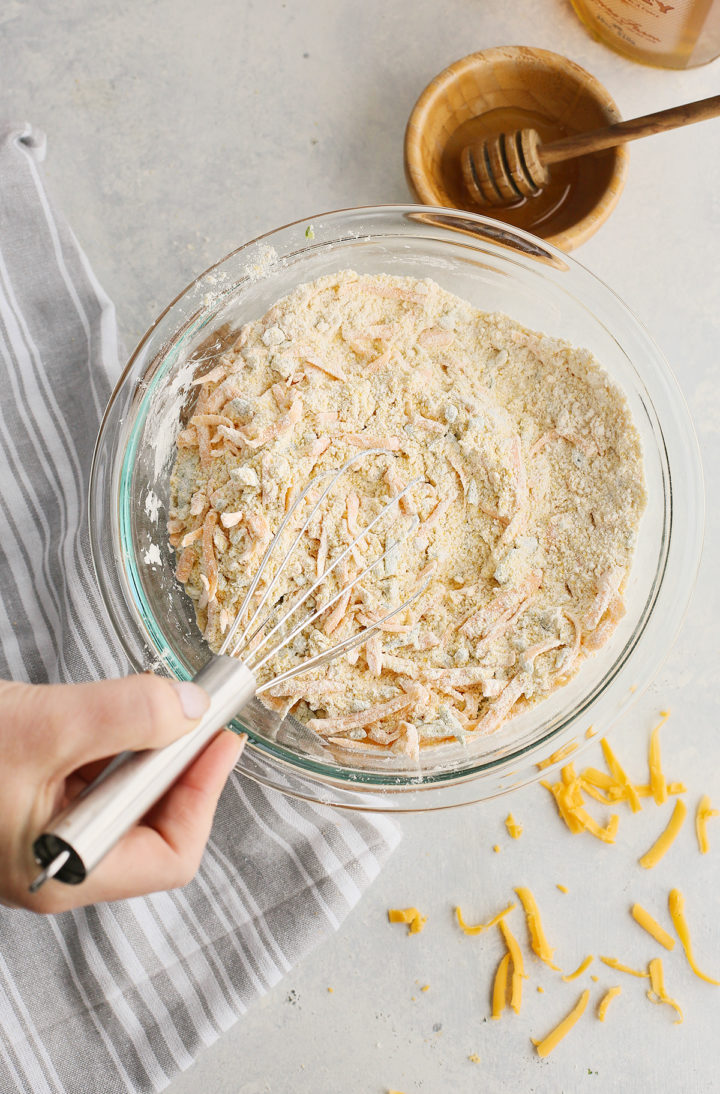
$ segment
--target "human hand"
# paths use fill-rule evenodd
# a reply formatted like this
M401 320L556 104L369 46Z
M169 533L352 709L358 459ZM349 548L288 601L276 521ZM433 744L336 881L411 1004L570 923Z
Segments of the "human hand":
M222 730L138 825L129 831L80 885L69 885L50 880L34 895L27 889L39 870L32 856L32 842L46 828L49 820L87 785L113 756L123 751L164 747L193 728L210 703L205 691L193 684L173 682L148 673L121 679L78 685L28 685L0 680L0 903L53 914L73 907L183 886L194 877L208 838L218 798L247 738Z

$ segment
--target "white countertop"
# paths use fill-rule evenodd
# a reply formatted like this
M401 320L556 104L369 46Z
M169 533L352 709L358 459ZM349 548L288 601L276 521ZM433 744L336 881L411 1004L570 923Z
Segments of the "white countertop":
M567 832L540 786L479 807L403 819L404 840L385 871L340 931L261 1002L169 1088L172 1094L209 1091L225 1094L380 1094L389 1087L404 1091L510 1092L713 1091L720 1089L719 990L693 977L681 952L662 953L668 989L682 1004L686 1022L676 1027L670 1008L650 1006L643 982L597 965L571 985L530 957L522 1013L488 1020L490 982L502 948L495 934L466 939L453 924L452 906L459 902L470 919L485 917L505 904L517 884L532 887L562 968L571 970L588 953L608 953L639 967L660 949L631 921L628 908L636 899L667 924L667 891L682 887L699 963L711 974L720 975L720 820L710 822L711 853L699 856L691 821L701 793L720 806L720 738L716 700L720 630L718 467L720 463L720 196L720 120L633 144L628 184L611 219L575 256L614 288L648 327L671 363L696 420L706 473L709 512L700 578L681 637L654 684L611 736L633 777L645 779L647 738L660 707L674 710L661 738L667 773L687 783L689 817L677 842L657 869L645 873L635 863L666 822L669 806L623 817L615 848ZM47 182L116 305L128 348L191 277L245 239L294 219L340 207L409 200L402 169L403 128L418 93L447 63L492 44L530 44L564 53L606 83L626 118L719 92L720 62L687 72L665 72L632 64L591 40L562 0L516 0L511 4L442 0L289 1L171 0L119 5L109 0L6 0L0 13L5 111L48 132ZM594 1006L604 986L623 984L604 1025L589 1013L548 1060L539 1060L528 1038L545 1035L588 985ZM387 907L417 904L429 919L424 933L414 937L386 923ZM509 807L526 828L518 842L508 839L503 822ZM599 745L591 746L582 763L599 760Z

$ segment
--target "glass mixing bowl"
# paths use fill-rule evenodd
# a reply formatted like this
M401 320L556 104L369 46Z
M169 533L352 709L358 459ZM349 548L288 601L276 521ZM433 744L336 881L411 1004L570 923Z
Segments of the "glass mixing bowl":
M174 577L174 559L165 530L175 435L198 389L188 384L242 324L259 316L297 285L339 270L428 277L484 311L502 311L526 326L590 349L627 396L643 446L648 503L626 592L627 613L608 643L586 662L570 684L513 718L497 733L466 746L456 743L423 749L419 766L406 757L352 754L342 763L305 727L267 712L256 700L232 725L250 736L238 769L263 783L312 800L353 808L383 810L438 808L485 799L525 784L539 775L538 762L582 744L589 725L605 731L649 682L677 632L694 581L701 547L704 508L701 465L692 423L677 384L656 345L623 303L582 266L537 238L484 217L414 205L339 211L283 227L236 250L201 275L161 314L135 350L110 400L98 437L90 484L90 526L94 562L109 615L134 666L188 679L205 663L210 652L196 626L193 605Z

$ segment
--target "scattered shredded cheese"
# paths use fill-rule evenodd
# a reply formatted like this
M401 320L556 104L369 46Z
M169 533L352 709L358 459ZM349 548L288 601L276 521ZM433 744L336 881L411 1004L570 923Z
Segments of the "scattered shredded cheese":
M661 717L660 721L653 730L650 737L648 761L650 786L655 803L659 805L664 803L667 799L668 793L667 783L662 770L659 740L659 731L669 716L669 712L665 712Z
M493 846L493 850L495 853L499 853L501 849L499 845L497 844Z
M585 972L592 962L594 958L593 955L588 955L577 968L575 971L568 975L562 976L562 980L568 982L576 979Z
M629 779L613 752L607 739L603 738L600 742L606 762L610 771L617 783L621 786L633 812L640 811L642 807L636 789Z
M508 972L511 959L510 953L508 951L500 961L497 968L493 983L492 1000L492 1019L499 1019L506 1005L507 992Z
M592 725L588 727L585 733L585 737L587 740L591 739L596 735L598 731L594 729Z
M582 994L575 1006L570 1012L545 1038L538 1042L532 1039L539 1057L544 1058L552 1052L557 1045L573 1027L585 1011L590 993L588 988Z
M554 798L560 815L572 833L586 831L604 842L614 843L619 824L619 818L617 814L612 815L606 828L600 826L584 807L582 795L585 775L576 777L572 763L562 769L562 781L551 784L542 780L541 785L550 791Z
M604 956L601 956L600 959L604 964L611 968L639 978L647 978L649 974L643 971L639 971L623 964L616 959Z
M700 853L705 854L709 849L709 844L707 834L706 825L708 818L719 816L720 811L716 810L711 807L710 799L708 795L703 795L698 804L695 819L697 837Z
M512 813L509 813L506 819L505 824L509 835L514 839L518 839L522 834L523 830L523 826L514 819Z
M567 744L553 753L549 756L536 764L538 769L542 770L564 759L577 749L578 743L573 741Z
M568 893L568 890L566 886L559 883L556 883L556 888L563 893L566 894Z
M640 904L636 903L632 906L631 913L636 922L645 930L657 941L668 950L672 950L675 945L675 940Z
M411 934L419 933L424 927L427 921L427 917L420 914L417 908L412 907L403 909L388 909L388 919L390 923L403 923L408 925L408 933Z
M655 958L650 961L648 967L651 987L646 993L649 1000L654 1003L659 1004L667 1004L674 1008L679 1016L675 1024L683 1023L683 1014L681 1009L677 1002L667 995L664 984L664 979L662 962L661 958Z
M536 901L531 891L526 887L516 887L515 891L523 906L525 913L532 951L551 968L557 970L557 966L552 963L554 949L549 944L545 936L539 911Z
M522 995L522 979L525 978L523 957L518 943L503 918L499 921L498 925L507 947L512 965L511 992L510 1006L517 1014L520 1010Z
M689 964L695 974L702 979L711 984L720 986L720 982L711 978L699 970L696 964L692 949L688 926L684 914L684 898L678 889L672 889L669 895L668 901L670 914L676 931L683 947Z
M481 923L474 925L467 924L464 920L460 906L455 906L455 912L458 924L466 935L474 935L479 934L494 926L505 916L516 907L516 902L511 902L508 906L494 916L486 923Z
M683 823L687 812L686 804L679 798L675 804L672 815L665 830L661 834L652 846L639 860L640 865L646 869L654 868L664 856L676 838Z
M605 1021L605 1019L610 1002L621 993L621 987L618 985L610 988L603 997L600 1002L597 1009L597 1016L600 1021Z

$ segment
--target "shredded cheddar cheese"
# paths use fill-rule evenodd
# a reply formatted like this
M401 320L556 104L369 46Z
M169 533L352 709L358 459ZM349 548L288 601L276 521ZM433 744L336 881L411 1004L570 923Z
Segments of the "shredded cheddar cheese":
M493 846L493 851L496 853L500 853L501 849L499 845L497 844Z
M609 844L614 844L619 824L619 818L617 814L612 814L606 827L600 826L588 812L582 807L575 808L575 815L579 821L583 824L584 829L598 839Z
M508 972L511 959L510 953L508 951L500 961L497 968L493 983L492 1000L492 1019L499 1019L506 1005L507 994Z
M623 964L616 959L604 956L601 956L600 959L604 964L611 968L639 978L647 978L649 974L643 971L639 971Z
M566 886L559 883L556 883L556 888L561 892L567 895L568 891L568 890Z
M684 821L687 811L685 804L682 799L678 799L675 804L672 815L665 830L661 834L652 846L639 860L641 866L646 869L654 868L665 855L676 838Z
M624 794L628 801L633 812L640 811L642 807L636 789L629 779L613 752L607 739L603 738L601 741L601 745L605 759L609 769L615 780L623 790Z
M596 735L598 731L594 729L591 724L585 732L585 738L588 740L592 739Z
M687 788L684 783L677 781L666 782L667 793L672 796L687 793ZM635 789L640 797L653 797L653 792L650 784L636 784Z
M594 958L593 955L588 955L575 970L575 971L570 974L562 976L562 980L566 982L572 981L576 979L585 972L592 962Z
M693 953L688 927L684 914L684 898L678 889L672 889L669 895L668 902L671 918L686 955L690 967L698 977L711 984L720 986L720 981L715 980L700 971L697 966Z
M512 964L511 991L511 997L510 1004L515 1013L519 1013L522 999L522 981L525 977L523 957L518 943L503 918L499 921L498 925L508 950Z
M562 782L550 783L543 780L540 784L549 791L553 796L559 813L569 830L574 834L583 831L583 826L566 804L565 798L566 794L566 788Z
M542 770L564 759L575 751L579 745L574 741L567 744L553 753L549 756L536 764L538 769Z
M427 917L420 914L417 908L412 907L403 909L389 909L387 914L390 923L403 923L408 925L408 934L414 934L422 931L427 921Z
M675 945L675 940L640 904L636 903L632 906L631 913L636 922L657 941L668 950L672 950Z
M545 963L551 968L558 970L552 962L554 950L549 944L545 936L539 911L534 896L528 887L516 887L515 891L523 906L525 913L528 931L533 952Z
M523 830L523 826L514 819L512 813L509 813L506 819L505 824L510 837L517 840L522 834Z
M648 764L649 768L649 783L655 803L659 805L664 803L667 799L668 793L667 783L662 770L661 757L659 741L659 731L669 717L669 713L665 712L661 717L660 721L652 731L649 746Z
M585 775L577 776L573 764L569 764L561 769L561 781L551 784L544 781L540 783L553 794L560 815L572 833L586 831L604 842L614 843L619 823L619 816L612 815L607 826L603 828L585 809L582 795ZM606 802L610 799L600 799Z
M590 993L588 988L582 994L575 1006L570 1012L545 1038L538 1042L533 1040L537 1053L543 1059L552 1052L557 1045L573 1027L585 1011Z
M605 1019L610 1002L621 993L621 987L618 985L610 988L605 994L598 1005L597 1012L597 1016L600 1021L605 1021Z
M681 1009L677 1002L667 995L664 984L664 979L662 962L661 958L655 958L649 962L648 968L651 987L646 993L649 1000L654 1003L659 1004L668 1004L675 1010L679 1017L676 1021L676 1025L682 1023L683 1019L683 1014Z
M695 821L697 837L700 853L705 854L709 849L709 844L707 834L706 826L708 818L719 816L720 812L712 808L708 794L703 796L698 803Z
M486 923L481 923L474 925L467 924L464 920L460 906L455 906L455 912L458 924L466 935L477 935L494 926L505 916L516 907L516 902L511 902L508 906L494 916Z

